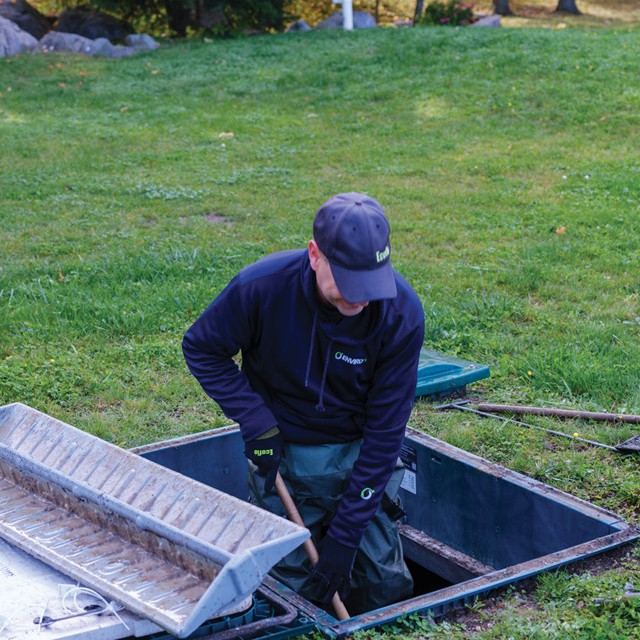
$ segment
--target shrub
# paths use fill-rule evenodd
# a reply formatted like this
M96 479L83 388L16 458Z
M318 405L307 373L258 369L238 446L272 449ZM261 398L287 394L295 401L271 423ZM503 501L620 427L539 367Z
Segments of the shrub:
M289 17L284 0L79 0L32 0L34 6L45 8L56 13L67 7L85 6L97 9L123 19L135 26L137 30L142 30L158 35L176 35L182 38L189 33L206 32L221 36L235 35L247 30L274 31L281 31Z
M451 26L465 25L473 22L473 4L469 4L455 0L450 0L446 3L437 0L427 5L423 13L417 21L417 24L424 25Z

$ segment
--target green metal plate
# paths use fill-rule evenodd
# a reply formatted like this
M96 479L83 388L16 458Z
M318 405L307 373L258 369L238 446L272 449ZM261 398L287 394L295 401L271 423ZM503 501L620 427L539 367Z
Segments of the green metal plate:
M487 366L422 348L418 368L418 376L416 388L416 397L423 396L439 397L461 391L469 384L488 377L490 372Z

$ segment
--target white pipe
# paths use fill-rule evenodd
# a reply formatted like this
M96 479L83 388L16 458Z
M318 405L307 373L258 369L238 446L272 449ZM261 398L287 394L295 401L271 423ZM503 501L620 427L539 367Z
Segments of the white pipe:
M344 30L353 30L353 15L352 0L342 0L343 22L343 26Z

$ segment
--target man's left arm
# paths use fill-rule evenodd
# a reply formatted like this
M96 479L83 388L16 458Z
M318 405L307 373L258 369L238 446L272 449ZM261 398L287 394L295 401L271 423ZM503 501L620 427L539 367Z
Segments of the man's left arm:
M349 547L357 548L364 532L380 504L387 484L395 467L403 442L407 423L409 419L415 396L419 355L423 343L424 329L422 325L408 335L390 358L385 359L377 369L368 400L367 422L360 452L353 469L350 482L328 532L334 540Z
M416 389L418 361L424 337L424 321L395 345L389 356L383 357L377 368L367 404L367 423L360 452L353 469L349 485L345 492L322 545L320 557L315 573L327 588L325 595L330 599L336 591L343 597L348 593L348 584L356 552L365 531L380 505L386 487L395 468L404 438L406 426L410 416Z

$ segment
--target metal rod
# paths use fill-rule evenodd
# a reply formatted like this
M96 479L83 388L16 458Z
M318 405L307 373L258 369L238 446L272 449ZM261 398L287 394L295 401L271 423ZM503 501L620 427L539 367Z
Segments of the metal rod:
M571 410L526 406L510 405L488 404L477 404L477 410L496 413L503 413L526 414L570 418L629 423L636 424L640 424L640 416L628 414L614 414L603 412L593 412L577 410Z
M291 496L279 472L276 474L275 486L276 490L284 506L289 519L299 525L304 527L305 525ZM332 604L339 620L348 620L350 616L340 598L337 592L332 596ZM316 547L309 537L303 544L305 550L310 561L313 566L317 564L319 557Z
M561 432L541 427L520 421L507 418L487 412L465 406L466 403L452 403L435 407L433 409L440 409L453 408L483 416L501 420L506 423L511 423L545 432L562 437L594 446L614 451L619 451L616 447L589 440Z
M56 618L52 618L49 616L36 617L33 621L34 624L39 625L43 627L47 627L54 623L74 618L90 615L92 614L99 615L106 612L109 608L96 604L94 605L88 605L85 610Z

